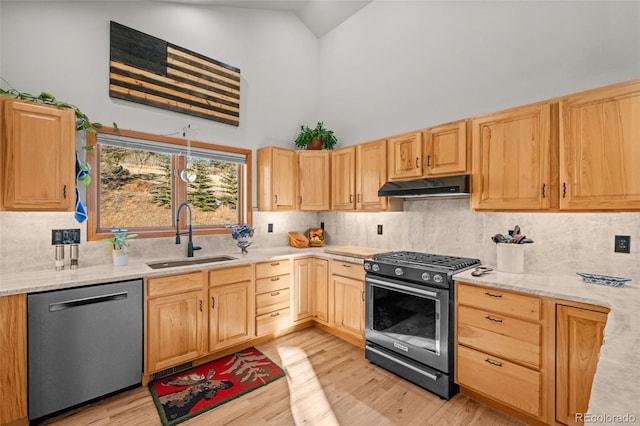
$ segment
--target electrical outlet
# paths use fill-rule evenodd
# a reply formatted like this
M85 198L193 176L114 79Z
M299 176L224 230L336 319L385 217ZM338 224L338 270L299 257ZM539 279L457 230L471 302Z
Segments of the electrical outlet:
M274 224L270 223L268 225L268 233L272 233L273 231L273 225Z
M614 244L614 252L623 253L630 253L630 236L619 235L615 235Z
M320 227L323 231L325 229L325 225L324 222L322 222L320 223Z
M379 235L383 235L383 225L377 225L377 234Z

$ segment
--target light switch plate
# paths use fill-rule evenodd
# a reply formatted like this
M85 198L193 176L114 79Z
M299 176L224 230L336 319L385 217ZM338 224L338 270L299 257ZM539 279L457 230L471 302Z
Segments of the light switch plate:
M615 235L614 244L614 252L623 253L630 253L630 236L620 235Z

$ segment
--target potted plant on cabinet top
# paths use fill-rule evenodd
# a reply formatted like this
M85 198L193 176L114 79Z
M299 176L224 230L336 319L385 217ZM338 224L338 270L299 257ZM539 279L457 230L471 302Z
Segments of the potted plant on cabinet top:
M115 266L123 266L128 264L128 252L129 240L134 238L139 234L127 234L127 229L121 228L115 228L110 230L113 234L112 237L99 240L103 243L106 244L108 248L112 250L113 262Z
M330 150L333 149L337 142L337 138L335 136L333 131L325 128L322 122L318 122L315 128L312 129L304 125L301 125L300 131L295 141L295 146L301 149L313 149L317 150L322 149Z

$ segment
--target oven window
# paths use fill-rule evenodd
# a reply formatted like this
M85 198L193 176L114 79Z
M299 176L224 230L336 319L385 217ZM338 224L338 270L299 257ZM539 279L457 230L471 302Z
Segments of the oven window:
M399 340L416 347L425 349L432 352L439 353L439 346L438 341L439 337L440 317L439 301L425 297L380 287L372 285L373 297L372 322L373 329L394 339Z

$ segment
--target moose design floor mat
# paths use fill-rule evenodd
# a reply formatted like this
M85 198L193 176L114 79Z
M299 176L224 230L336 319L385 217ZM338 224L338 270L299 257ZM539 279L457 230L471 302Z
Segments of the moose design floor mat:
M253 347L171 376L153 381L149 385L150 391L164 426L171 426L177 424L267 384L285 375L282 369L259 351Z

